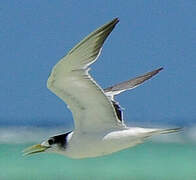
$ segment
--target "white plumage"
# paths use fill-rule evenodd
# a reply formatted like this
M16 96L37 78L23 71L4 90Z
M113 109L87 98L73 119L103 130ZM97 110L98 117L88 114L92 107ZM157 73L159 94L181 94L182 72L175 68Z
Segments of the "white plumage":
M123 121L120 107L114 99L114 96L126 90L134 88L146 80L158 73L162 68L153 71L125 82L110 87L103 90L92 78L89 74L89 70L88 67L95 62L99 55L104 42L115 26L119 21L117 18L102 26L88 36L78 44L64 57L55 65L47 82L47 87L67 104L73 115L75 128L73 132L63 134L51 137L40 145L36 145L25 150L26 155L42 151L59 153L72 158L81 158L101 156L108 154L130 147L143 142L146 138L156 134L176 132L180 129L156 129L133 127L126 127Z

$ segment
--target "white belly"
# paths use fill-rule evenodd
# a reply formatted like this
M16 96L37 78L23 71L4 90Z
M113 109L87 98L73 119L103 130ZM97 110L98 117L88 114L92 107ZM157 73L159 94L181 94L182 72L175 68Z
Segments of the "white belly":
M134 146L143 142L144 136L144 132L140 133L140 131L136 132L135 130L127 129L126 130L114 131L110 132L94 133L96 132L90 133L82 133L78 134L74 133L72 137L70 139L67 146L64 151L59 151L58 153L65 155L72 158L81 158L94 157L101 156L113 153L130 147Z

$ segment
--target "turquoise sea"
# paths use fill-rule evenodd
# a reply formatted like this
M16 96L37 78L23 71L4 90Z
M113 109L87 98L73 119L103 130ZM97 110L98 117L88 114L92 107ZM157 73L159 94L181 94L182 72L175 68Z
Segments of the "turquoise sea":
M20 137L20 141L15 136L7 137L7 141L3 140L3 136L0 132L0 138L1 142L0 147L0 180L196 180L196 143L189 141L178 141L176 136L174 142L159 140L150 140L145 143L129 149L110 155L102 157L78 160L70 159L64 156L55 154L49 154L43 153L31 156L22 156L22 150L27 147L35 143L28 143L28 135ZM14 139L15 137L18 141L13 142L9 139ZM4 133L4 140L6 137ZM25 141L21 141L22 138Z

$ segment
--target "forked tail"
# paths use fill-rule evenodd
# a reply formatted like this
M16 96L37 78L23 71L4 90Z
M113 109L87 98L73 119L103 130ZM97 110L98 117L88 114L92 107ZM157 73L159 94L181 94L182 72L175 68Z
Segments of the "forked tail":
M153 134L162 134L175 133L180 131L184 128L175 128L171 129L159 129L154 131Z

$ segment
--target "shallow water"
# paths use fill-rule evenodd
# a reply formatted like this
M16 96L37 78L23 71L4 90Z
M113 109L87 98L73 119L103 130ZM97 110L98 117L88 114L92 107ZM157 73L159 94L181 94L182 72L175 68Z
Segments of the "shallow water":
M146 142L146 143L114 154L102 157L89 159L77 160L70 159L61 155L43 153L27 157L22 156L22 150L32 144L23 143L19 144L0 144L0 180L66 180L64 179L73 180L96 180L100 179L111 180L154 180L196 180L196 145L191 143L168 143Z

